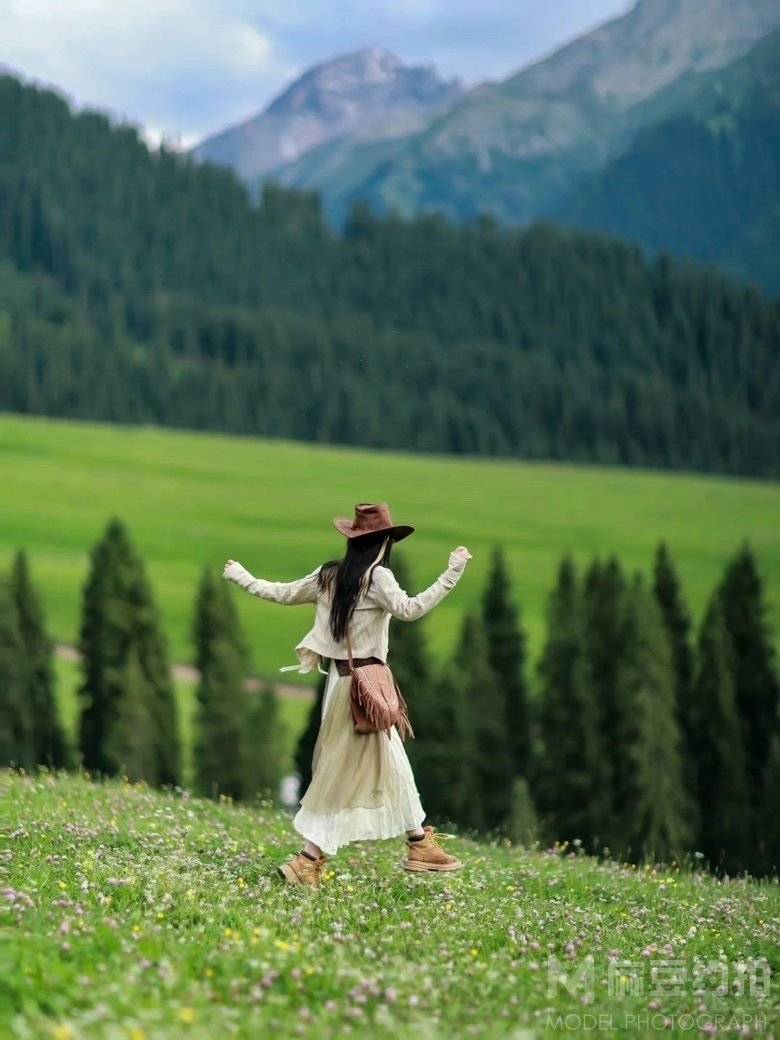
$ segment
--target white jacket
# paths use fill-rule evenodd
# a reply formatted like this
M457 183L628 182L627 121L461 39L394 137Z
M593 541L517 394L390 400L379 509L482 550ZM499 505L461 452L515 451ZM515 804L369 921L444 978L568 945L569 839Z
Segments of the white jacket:
M426 614L444 598L459 581L467 562L467 558L452 552L447 569L427 588L415 596L409 596L399 585L391 570L383 566L375 566L367 591L359 598L350 623L350 637L353 657L374 657L387 662L389 624L391 616L410 622ZM330 599L328 592L320 593L317 582L320 567L300 579L290 582L275 582L255 577L237 561L224 568L223 576L251 594L267 600L287 605L314 603L316 607L314 625L294 648L300 664L283 667L280 671L295 670L304 673L321 668L321 659L347 659L346 643L333 640L329 625Z

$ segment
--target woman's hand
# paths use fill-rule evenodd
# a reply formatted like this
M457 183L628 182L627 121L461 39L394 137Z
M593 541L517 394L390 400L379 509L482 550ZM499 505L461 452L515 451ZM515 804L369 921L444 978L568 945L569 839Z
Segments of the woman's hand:
M449 559L449 566L458 565L466 566L465 565L468 561L472 559L472 555L465 546L460 546L451 552Z

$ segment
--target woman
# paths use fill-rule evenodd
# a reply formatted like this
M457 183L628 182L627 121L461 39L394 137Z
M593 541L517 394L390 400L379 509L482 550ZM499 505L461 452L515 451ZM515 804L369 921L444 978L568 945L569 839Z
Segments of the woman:
M290 884L318 885L327 856L335 854L340 846L360 839L383 839L407 833L406 869L420 871L451 871L463 865L440 847L433 826L421 826L425 816L401 737L394 726L388 733L359 734L354 729L351 714L347 638L348 634L355 666L370 661L387 662L389 617L412 621L427 613L453 589L472 555L462 546L450 553L449 566L430 587L412 598L401 589L388 565L392 544L413 533L414 527L393 524L387 503L356 505L354 520L335 518L334 525L348 540L343 560L327 562L299 580L288 583L273 582L252 576L240 563L228 559L222 575L254 595L283 604L316 603L315 625L295 647L300 665L292 666L302 673L321 668L321 660L329 659L320 730L314 749L312 779L292 824L306 841L301 851L278 869Z

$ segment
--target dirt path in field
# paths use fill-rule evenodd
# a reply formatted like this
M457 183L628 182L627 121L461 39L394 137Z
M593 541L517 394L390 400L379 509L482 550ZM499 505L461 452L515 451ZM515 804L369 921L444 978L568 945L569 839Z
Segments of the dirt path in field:
M247 690L257 691L272 685L277 695L284 698L311 702L314 698L314 692L311 688L285 683L277 683L269 684L251 676L245 683ZM199 678L199 671L192 666L185 664L173 664L172 669L174 678L195 683ZM55 649L56 656L61 659L76 662L80 660L81 655L77 648L62 644L56 644Z

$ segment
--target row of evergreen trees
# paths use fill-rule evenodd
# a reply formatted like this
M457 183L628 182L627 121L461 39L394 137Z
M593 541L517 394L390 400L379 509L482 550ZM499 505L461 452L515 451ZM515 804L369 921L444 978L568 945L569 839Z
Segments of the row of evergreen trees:
M694 646L690 617L668 549L660 545L651 586L638 574L628 579L616 558L593 561L581 577L570 557L563 558L550 600L547 638L538 664L535 696L530 696L524 631L502 554L497 549L479 611L466 615L454 655L437 674L426 651L424 625L393 622L391 664L411 707L417 739L407 745L428 816L484 832L581 843L584 848L637 860L654 857L664 860L698 850L718 869L768 871L780 865L780 690L761 577L748 545L731 560L704 613ZM78 758L87 769L106 775L122 774L158 785L182 783L179 721L165 638L145 569L121 521L114 519L92 551L90 571L84 590L81 640L83 679L79 692ZM250 658L228 583L207 567L201 576L194 613L193 636L199 673L194 746L194 787L199 793L245 799L277 791L283 768L284 733L273 691L249 691ZM57 711L51 643L23 551L0 584L0 764L65 766L73 762ZM304 790L308 784L324 689L323 683L295 755ZM391 563L402 586L412 584L399 556Z
M689 614L669 552L663 543L656 554L652 587L638 574L628 580L616 558L593 561L582 578L569 557L562 561L550 601L547 638L539 663L536 696L530 698L526 675L526 641L501 552L497 550L479 612L466 616L454 655L437 676L432 670L425 647L423 626L392 622L390 662L410 703L417 739L407 745L423 801L431 818L527 840L533 837L581 843L584 848L637 860L655 856L663 860L699 850L716 869L766 871L780 864L780 700L773 644L766 622L762 582L751 550L745 545L730 563L708 606L694 647ZM297 765L306 787L321 709L323 686L297 750ZM402 560L391 563L402 584L409 584Z
M30 768L40 764L59 769L79 762L86 769L105 776L123 775L155 785L177 785L182 783L182 757L178 711L165 635L143 562L120 519L113 519L91 552L90 570L84 590L80 639L82 680L78 693L80 708L76 749L69 748L59 716L53 662L53 642L47 634L41 602L31 582L25 552L16 554L10 577L0 584L0 763ZM227 583L207 567L203 572L196 597L193 628L195 662L199 670L193 754L193 786L201 794L245 799L275 793L283 774L286 739L276 696L272 690L249 690L250 658Z
M166 151L151 153L132 128L113 126L104 115L72 112L58 95L0 74L0 408L20 412L173 426L426 451L581 460L770 475L778 472L780 305L718 274L664 258L649 263L639 248L615 240L543 227L504 230L488 219L457 227L434 215L406 221L356 208L340 235L328 230L316 196L268 186L257 205L234 174Z
M537 759L532 769L535 796L557 838L580 838L588 848L606 846L624 856L666 858L697 849L718 869L762 871L780 862L780 833L777 816L780 780L780 696L773 643L767 627L761 579L751 550L745 545L727 567L723 579L711 595L694 646L689 615L669 553L662 544L656 556L652 588L638 575L627 581L616 559L593 563L581 580L569 558L563 561L551 601L548 640L541 660Z

